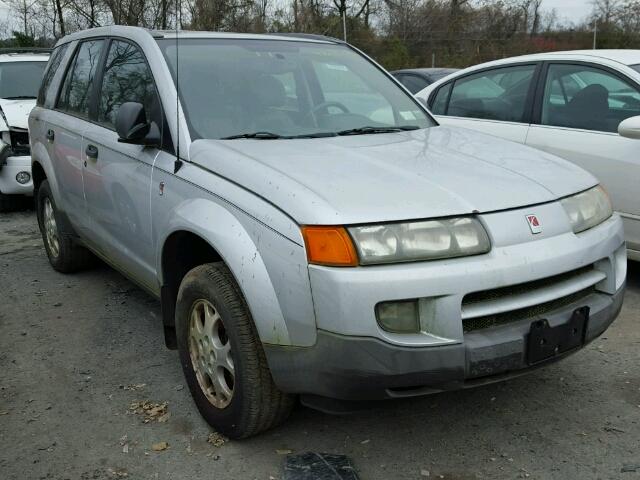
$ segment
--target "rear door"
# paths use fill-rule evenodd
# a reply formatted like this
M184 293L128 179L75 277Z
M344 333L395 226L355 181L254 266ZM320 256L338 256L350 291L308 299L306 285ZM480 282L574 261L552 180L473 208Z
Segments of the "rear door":
M78 232L84 237L91 231L90 221L87 214L84 193L94 187L90 184L85 184L83 177L82 135L88 124L90 101L95 84L96 74L105 43L105 39L89 39L79 43L69 64L56 101L54 110L49 113L46 120L46 137L48 141L50 157L53 163L57 179L59 194L57 201L63 204L58 206L64 211Z
M164 123L160 100L156 90L152 73L140 48L131 42L119 39L112 39L108 46L95 104L92 108L91 117L92 121L85 130L82 149L85 183L93 186L86 190L86 200L93 227L90 238L104 255L118 267L140 283L151 289L155 288L155 260L151 234L150 199L151 174L154 161L160 150L156 148L120 143L115 128L115 121L119 108L123 103L132 101L142 103L147 113L147 119L159 125L161 129Z
M431 110L441 124L469 128L524 144L527 135L536 81L540 67L538 63L528 63L515 65L489 68L463 76L441 86L430 98Z
M54 48L44 73L42 82L40 87L36 104L29 117L29 127L30 139L35 151L39 151L34 158L38 158L39 154L42 149L46 150L47 155L50 159L54 151L53 141L47 139L47 132L54 124L50 122L58 115L53 110L57 98L57 94L64 72L59 72L62 66L67 64L67 52L73 57L73 52L69 51L71 43L66 43Z
M526 144L553 153L582 167L594 174L609 192L616 210L623 216L628 246L634 250L640 250L640 204L637 199L640 182L640 141L621 137L617 132L618 124L628 117L640 115L640 86L617 71L591 63L551 62L545 65L541 89L534 112L535 124L531 124Z

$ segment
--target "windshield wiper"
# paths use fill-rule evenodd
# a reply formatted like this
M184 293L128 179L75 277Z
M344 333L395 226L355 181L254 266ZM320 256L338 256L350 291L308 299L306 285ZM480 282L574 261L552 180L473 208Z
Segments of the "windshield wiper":
M296 135L288 138L318 138L333 137L337 136L337 133L333 132L318 132L314 133Z
M12 99L37 99L37 97L35 96L27 95L23 95L21 96L17 96L3 97L3 98L11 100Z
M268 140L273 139L292 138L270 132L264 131L258 131L260 132L246 133L233 135L221 138L221 140L246 139L255 139Z
M367 126L339 131L335 133L341 136L370 134L394 132L416 130L420 128L415 125L408 125L406 126L399 126L379 127Z
M294 139L315 138L334 137L338 134L334 132L320 132L295 135L283 135L261 131L262 132L247 133L234 135L221 138L222 140L245 139L262 139L266 140L275 139Z

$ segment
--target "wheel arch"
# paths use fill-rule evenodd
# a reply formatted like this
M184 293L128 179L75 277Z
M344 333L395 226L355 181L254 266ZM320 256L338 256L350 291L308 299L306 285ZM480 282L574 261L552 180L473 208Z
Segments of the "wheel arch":
M32 142L31 159L31 166L34 189L34 197L37 198L37 193L38 189L44 180L48 181L55 199L59 199L59 187L57 179L49 153L43 143L38 141L39 142ZM62 206L58 205L59 209Z
M37 196L37 192L39 188L43 181L47 179L47 176L43 167L40 162L36 160L32 162L31 171L32 169L32 177L34 189L34 196Z
M229 211L218 204L200 199L190 201L172 213L173 224L159 244L157 266L159 274L163 322L165 330L165 342L169 348L175 348L175 308L179 286L187 272L199 265L219 261L224 262L231 272L248 305L260 339L264 343L287 345L291 344L289 335L276 293L258 248L243 225Z

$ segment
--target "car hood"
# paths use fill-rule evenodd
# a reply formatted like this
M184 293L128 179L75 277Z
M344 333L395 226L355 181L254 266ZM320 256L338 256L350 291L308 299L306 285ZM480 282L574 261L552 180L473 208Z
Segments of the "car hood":
M13 100L0 98L0 110L2 111L3 119L7 124L8 127L26 129L28 128L28 118L29 114L37 102L35 99L19 99Z
M531 148L466 129L439 126L417 131L314 139L274 140L197 140L191 144L190 160L268 200L302 224L350 224L417 219L502 210L552 201L588 188L598 183L593 176L580 168L556 157Z

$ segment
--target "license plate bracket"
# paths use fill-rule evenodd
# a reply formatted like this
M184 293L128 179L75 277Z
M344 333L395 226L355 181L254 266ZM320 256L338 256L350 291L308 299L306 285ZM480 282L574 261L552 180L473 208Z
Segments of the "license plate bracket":
M542 319L532 322L528 336L527 355L528 363L533 364L541 362L560 354L578 347L584 343L589 316L589 306L584 306L574 310L566 323L553 327L550 326L547 319Z

